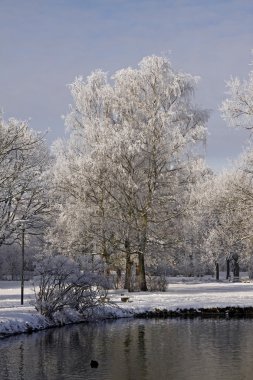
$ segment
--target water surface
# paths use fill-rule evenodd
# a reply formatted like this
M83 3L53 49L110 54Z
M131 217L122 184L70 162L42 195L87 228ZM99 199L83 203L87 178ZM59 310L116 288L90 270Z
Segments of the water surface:
M187 380L253 380L253 320L178 319L156 320L135 320L131 319L78 325L54 329L32 334L8 338L0 341L0 380L73 380L78 379L93 380ZM99 361L99 366L96 370L90 367L90 359Z

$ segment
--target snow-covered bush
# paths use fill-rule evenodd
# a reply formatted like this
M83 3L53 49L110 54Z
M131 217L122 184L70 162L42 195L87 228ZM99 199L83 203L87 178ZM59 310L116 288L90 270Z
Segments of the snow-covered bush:
M60 311L67 307L75 309L81 313L102 303L107 293L107 285L106 281L102 276L92 272L82 270L78 264L74 260L64 256L59 255L47 257L39 261L36 266L35 295L35 308L43 315L52 318L55 313Z

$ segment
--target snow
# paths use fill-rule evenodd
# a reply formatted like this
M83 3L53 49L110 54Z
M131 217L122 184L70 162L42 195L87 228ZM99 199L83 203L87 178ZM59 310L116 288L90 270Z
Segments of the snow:
M210 283L183 283L169 284L167 292L159 292L149 293L141 292L128 294L130 302L126 303L122 303L121 307L127 310L130 310L135 313L150 311L157 309L164 309L172 311L178 309L186 309L195 308L193 309L205 308L237 306L242 307L253 306L253 283ZM120 298L115 296L111 299L119 302Z
M155 293L139 292L129 293L123 290L111 291L108 293L109 302L99 309L92 315L98 318L121 317L130 317L137 313L140 313L157 309L172 311L178 309L226 307L249 307L253 306L253 283L249 282L232 283L226 282L213 282L215 281L204 282L193 280L186 280L181 278L174 281L170 281L167 292L153 292ZM13 334L38 330L63 324L79 322L83 320L76 312L65 311L65 312L57 315L54 322L49 320L37 313L31 302L34 298L34 294L32 286L29 282L25 283L25 292L24 305L20 306L20 283L11 281L0 281L0 336L7 336ZM121 301L122 294L130 298L126 303Z

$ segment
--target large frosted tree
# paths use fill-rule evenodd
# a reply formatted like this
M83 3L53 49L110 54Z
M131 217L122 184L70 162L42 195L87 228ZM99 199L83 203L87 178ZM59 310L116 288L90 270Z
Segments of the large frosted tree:
M207 119L207 113L194 106L191 100L198 78L174 70L166 58L153 56L144 58L136 69L129 68L120 70L109 81L105 73L98 71L93 72L87 79L77 78L70 87L73 99L73 105L65 121L71 132L70 140L66 144L58 143L55 149L56 161L53 171L54 184L60 192L64 205L59 207L59 220L62 226L68 224L71 231L70 214L75 215L82 213L85 220L82 224L83 232L95 240L100 253L109 261L110 255L118 251L124 253L127 274L130 267L133 255L138 258L139 286L140 290L147 290L145 275L145 259L167 248L180 226L179 219L184 214L188 201L186 195L192 166L194 146L205 139L205 123ZM79 217L72 219L75 225Z

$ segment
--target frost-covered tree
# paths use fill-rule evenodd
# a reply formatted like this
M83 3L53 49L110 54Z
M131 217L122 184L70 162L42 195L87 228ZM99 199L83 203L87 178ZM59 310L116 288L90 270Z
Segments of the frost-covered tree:
M204 274L208 268L207 263L210 264L203 253L204 249L203 245L208 228L209 230L210 219L207 208L207 203L209 200L208 190L213 188L214 174L211 169L207 167L205 162L202 158L193 163L191 170L191 175L188 181L189 193L188 197L189 201L186 213L182 221L182 226L183 236L180 248L180 255L174 259L176 259L176 269L179 273L192 276Z
M0 246L3 244L12 244L18 237L18 235L21 231L19 221L23 219L27 221L25 228L28 233L36 234L40 231L44 222L43 216L47 209L47 198L44 180L44 172L48 165L49 160L48 151L43 137L37 132L32 131L26 122L20 121L12 118L5 122L1 116L0 121Z
M73 105L65 121L71 132L71 136L65 147L58 143L56 150L56 161L53 171L55 185L60 192L64 205L59 207L59 221L76 225L74 220L69 218L68 210L72 210L72 215L82 213L85 221L78 225L82 225L85 238L90 234L90 240L96 241L96 249L108 260L117 251L124 253L127 274L134 256L138 259L139 287L142 291L147 289L145 275L145 261L149 257L165 250L176 236L176 227L187 206L186 196L187 182L193 157L193 147L205 138L205 123L207 119L207 113L192 105L192 98L197 78L174 70L168 59L154 56L144 58L137 69L128 68L118 71L109 82L106 74L100 71L93 72L87 79L77 78L70 87L73 99Z
M223 118L233 127L242 127L250 130L253 129L253 70L251 70L247 80L242 81L238 78L231 78L227 83L228 93L229 97L222 103L221 110Z
M241 262L246 264L251 262L252 250L251 246L253 237L252 228L253 192L252 194L253 168L252 149L248 149L234 164L232 168L210 178L198 188L196 196L196 211L197 230L201 232L201 243L202 253L201 260L203 264L216 266L220 264L224 265L228 259L230 261L235 253L239 254Z
M252 241L252 228L251 224L252 214L252 175L253 171L252 162L252 144L239 159L230 175L229 185L232 190L231 197L233 204L230 209L234 209L234 216L237 212L237 227L240 237L236 232L235 234L244 244L248 244L248 252L252 251L248 243ZM236 77L227 82L228 92L229 97L223 101L221 108L222 115L231 127L239 127L252 130L253 126L253 72L252 69L249 73L247 80L242 81Z
M203 204L201 204L200 211L199 226L203 232L202 235L202 247L204 255L202 258L203 263L212 268L218 268L219 264L224 264L226 259L230 259L235 248L240 239L241 230L239 227L238 211L237 207L239 207L236 200L236 195L233 188L233 178L230 173L223 173L213 178L205 184L205 188L202 188L203 192L201 195Z

